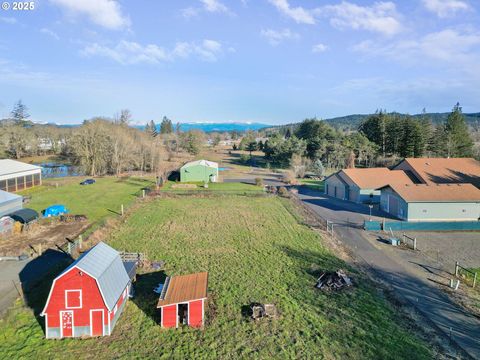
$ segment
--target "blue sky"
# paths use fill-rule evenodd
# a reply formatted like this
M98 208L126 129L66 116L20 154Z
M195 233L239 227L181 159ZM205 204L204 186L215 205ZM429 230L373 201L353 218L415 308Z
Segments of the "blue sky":
M370 113L379 108L400 112L419 113L424 107L430 112L449 111L458 100L466 112L480 111L480 6L477 0L404 0L400 1L334 0L177 0L173 1L137 0L37 0L33 11L0 10L0 117L7 117L15 101L21 98L28 107L34 120L63 123L76 123L94 116L111 116L123 108L130 109L136 122L143 123L151 119L158 120L165 115L176 121L251 121L271 123L296 122L308 117L326 118L354 113Z

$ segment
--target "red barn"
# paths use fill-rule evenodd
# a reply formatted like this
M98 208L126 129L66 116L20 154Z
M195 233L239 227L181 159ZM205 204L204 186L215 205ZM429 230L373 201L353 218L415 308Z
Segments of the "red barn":
M182 324L194 327L202 327L204 323L204 314L205 302L207 298L208 276L207 272L172 277L167 279L161 293L157 308L160 308L161 314L161 326L167 328L175 328Z
M106 244L101 242L86 252L54 279L45 307L40 315L45 316L46 338L55 338L110 335L126 303L135 271L135 263L123 263L118 252Z

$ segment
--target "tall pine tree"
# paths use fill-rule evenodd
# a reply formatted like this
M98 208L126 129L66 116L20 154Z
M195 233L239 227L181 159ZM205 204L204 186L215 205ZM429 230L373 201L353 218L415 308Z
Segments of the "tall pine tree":
M466 123L459 103L457 103L448 117L445 124L446 152L448 157L470 157L473 153L473 141L469 133L468 127Z

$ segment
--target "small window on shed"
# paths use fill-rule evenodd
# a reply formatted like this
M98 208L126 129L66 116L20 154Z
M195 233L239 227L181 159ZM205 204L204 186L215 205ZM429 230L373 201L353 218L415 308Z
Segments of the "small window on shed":
M466 213L466 209L462 209L462 212L465 213Z
M422 211L423 213L427 213L427 209L423 209Z
M80 290L66 290L65 293L65 300L66 308L68 309L72 309L81 308L82 306L82 291Z

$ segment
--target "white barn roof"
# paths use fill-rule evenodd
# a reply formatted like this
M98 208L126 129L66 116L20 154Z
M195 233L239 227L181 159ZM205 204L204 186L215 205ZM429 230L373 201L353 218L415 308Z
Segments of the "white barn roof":
M112 310L123 291L129 283L130 279L118 252L116 250L102 242L101 242L85 253L69 266L54 280L54 282L70 270L75 267L96 279L99 288L105 303L108 309ZM50 295L44 310L44 312L50 299Z
M201 165L216 168L218 168L218 163L206 160L195 160L197 161L192 161L185 164L181 167L188 167L190 166Z
M29 175L39 173L42 171L40 166L33 165L10 159L0 159L0 180L9 179L7 178L12 178L24 175Z

